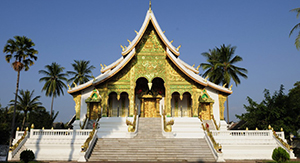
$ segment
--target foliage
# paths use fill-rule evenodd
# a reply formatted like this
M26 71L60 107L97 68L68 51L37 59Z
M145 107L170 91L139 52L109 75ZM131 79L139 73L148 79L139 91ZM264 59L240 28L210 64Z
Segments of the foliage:
M226 84L227 89L230 85L230 81L233 80L237 86L240 82L239 76L242 76L243 78L247 78L247 70L244 68L239 67L235 66L236 63L242 61L242 57L238 56L239 55L234 56L234 55L236 48L235 46L231 47L231 45L225 46L223 43L220 48L216 47L215 49L209 49L209 52L205 52L201 54L207 58L207 63L201 63L200 66L205 72L201 75L204 77L209 77L209 80L217 84Z
M285 132L285 136L288 137L290 133L294 133L295 136L297 131L300 127L300 103L299 99L300 95L300 82L296 82L294 85L295 87L290 90L288 95L283 94L284 88L282 84L279 90L275 92L272 96L268 90L264 90L264 99L262 102L258 103L254 101L249 97L247 98L249 105L243 105L247 112L241 115L236 115L236 117L246 122L240 127L243 128L255 129L256 127L259 129L267 129L268 125L270 125L275 129L273 130L279 131L282 127Z
M282 163L287 161L290 160L290 156L288 152L282 148L280 147L276 148L273 150L272 156L272 159L278 163Z
M36 60L38 58L34 55L39 53L39 52L32 47L36 45L32 42L32 40L24 36L14 36L15 40L11 39L8 40L7 43L4 48L3 52L9 54L5 56L6 62L7 60L8 64L13 56L15 59L15 60L12 64L15 71L21 71L25 66L25 71L29 70L29 66L32 66L34 63L32 59Z
M34 154L32 150L25 150L21 152L20 156L20 160L24 161L26 163L30 162L28 161L33 161L35 158Z
M295 45L298 50L300 49L300 31L299 31L297 36L295 40ZM300 28L300 23L299 23L295 25L292 29L289 34L290 37L292 34L295 30ZM296 8L289 11L293 12L297 12L297 16L295 17L299 18L300 12L300 8Z
M69 84L71 82L73 82L77 84L82 84L88 82L91 78L92 80L93 76L88 74L91 74L93 69L95 69L95 67L93 65L89 66L90 61L79 60L74 60L75 63L72 64L74 71L67 71L68 74L74 76L68 80Z
M18 99L16 102L16 109L24 112L24 116L21 131L24 128L27 117L27 113L32 111L33 110L45 110L44 106L43 108L41 101L40 103L39 100L40 96L33 96L34 90L30 92L31 91L25 90L27 91L21 90L20 91L20 95L17 95ZM11 108L14 107L15 100L11 100L10 103Z
M42 129L44 127L46 129L50 129L53 125L53 123L59 112L56 112L56 114L53 114L55 115L51 117L50 113L45 110L35 110L31 112L30 113L28 118L29 124L34 124L34 128L38 129Z
M46 96L52 96L51 109L50 115L52 116L53 110L53 102L55 97L59 96L64 94L63 89L67 87L64 81L67 81L67 77L66 79L67 74L62 72L65 68L60 66L60 65L55 62L54 61L51 65L47 65L45 66L46 70L40 70L39 73L45 75L45 77L40 78L39 82L45 82L44 87L43 85L42 91L46 91Z
M9 107L0 107L0 133L1 137L0 142L1 145L7 145L9 142L9 138L11 130L11 123L13 118L12 111L7 108ZM16 113L16 126L19 126L21 124L22 120L22 115L17 112Z

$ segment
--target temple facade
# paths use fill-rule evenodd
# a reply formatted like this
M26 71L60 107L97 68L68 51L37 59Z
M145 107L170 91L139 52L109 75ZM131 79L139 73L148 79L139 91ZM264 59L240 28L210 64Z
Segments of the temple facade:
M159 117L164 113L169 117L198 117L204 120L214 120L216 125L220 125L220 121L224 120L224 105L227 96L233 92L229 89L215 84L199 76L199 65L197 68L186 63L179 58L181 45L177 48L172 45L173 41L169 41L160 27L155 17L153 11L149 8L142 26L138 32L136 31L136 36L132 41L128 40L129 46L121 46L122 49L121 56L118 60L108 66L102 65L101 74L94 79L84 84L69 89L68 93L72 95L75 101L76 121L82 122L87 118L94 121L100 117L132 117L136 111L140 117Z
M283 131L275 132L270 125L267 130L227 130L227 124L224 119L224 104L228 96L232 93L231 88L226 88L210 82L198 75L198 67L190 66L179 58L179 47L174 47L164 34L156 20L150 5L143 23L135 38L129 42L128 46L121 46L122 50L120 58L108 66L102 65L101 74L88 82L74 87L69 87L68 93L72 95L75 102L76 119L73 125L73 129L62 130L44 129L35 129L33 124L30 130L16 132L16 137L10 150L8 160L18 160L21 152L27 148L34 152L36 160L53 161L76 161L80 162L93 161L121 161L136 162L141 161L194 162L224 162L228 160L262 160L271 159L273 148L281 147L288 152L291 158L295 158L293 153L285 138Z

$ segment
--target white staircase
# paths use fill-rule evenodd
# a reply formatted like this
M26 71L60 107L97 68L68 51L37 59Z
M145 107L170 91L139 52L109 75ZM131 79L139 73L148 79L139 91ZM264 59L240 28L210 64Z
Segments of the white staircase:
M97 134L98 138L130 138L136 136L132 133L128 133L128 127L126 124L126 119L132 122L133 122L134 118L132 117L102 117L98 123L98 130ZM138 122L138 117L137 120Z
M186 161L199 162L203 161L208 162L215 162L215 159L207 143L204 138L193 138L187 139L181 138L175 139L169 138L169 139L162 136L161 119L159 118L139 118L138 132L137 136L131 139L121 138L99 138L90 157L89 161L156 161L167 161L171 162Z
M166 118L166 121L168 121L172 119L174 120L174 124L172 127L172 132L174 136L174 138L204 138L205 135L202 127L201 124L202 123L199 118L195 117L177 117L173 118Z

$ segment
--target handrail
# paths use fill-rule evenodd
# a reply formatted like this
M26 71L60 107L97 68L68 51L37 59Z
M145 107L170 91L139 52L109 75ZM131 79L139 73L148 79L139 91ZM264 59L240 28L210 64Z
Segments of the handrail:
M204 132L206 141L207 141L209 146L213 153L213 155L216 159L216 162L225 162L224 157L223 159L222 146L218 143L216 142L211 132L210 132L208 127L204 127L203 123L200 124L202 125Z
M291 148L289 144L285 142L278 136L274 130L273 131L273 135L277 141L278 140L280 143L279 144L283 146L288 152L291 151Z
M98 124L95 124L94 122L93 129L90 133L88 137L84 143L81 147L81 151L84 152L86 152L89 147L89 145L95 134L96 129Z
M9 148L9 152L11 152L11 157L15 156L15 155L20 149L24 144L25 143L27 139L29 134L28 133L28 126L24 132L23 136L11 147Z
M221 129L220 128L220 125L218 126L215 119L213 115L212 114L212 119L217 130Z
M202 125L204 132L205 130L207 134L213 144L214 148L216 151L216 152L221 153L222 153L222 146L218 143L216 142L213 136L211 131L210 131L208 127L204 127L203 123L200 125Z
M233 136L234 138L239 137L257 137L255 136L264 137L268 137L272 136L272 133L268 130L228 130L226 131L211 131L213 135L214 136L218 136L222 137L229 136Z
M80 129L85 129L87 124L88 118L86 113L83 125L81 125L81 122L79 123L80 127Z
M90 132L88 137L84 143L81 147L81 150L79 159L76 161L81 162L86 162L88 158L92 151L92 149L94 145L95 144L98 137L97 134L97 129L98 123L94 123L93 126L93 130Z

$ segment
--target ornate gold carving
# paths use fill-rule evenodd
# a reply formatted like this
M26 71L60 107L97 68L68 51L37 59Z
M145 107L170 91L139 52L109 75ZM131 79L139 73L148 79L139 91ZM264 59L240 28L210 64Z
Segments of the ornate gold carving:
M210 77L208 76L205 77L205 82L207 82L207 79Z
M181 47L181 45L179 45L176 50L176 52L177 50L178 52Z
M222 88L223 87L224 89L227 84L228 83L223 84Z
M73 83L76 88L77 86L77 85L74 81Z
M76 94L78 95L73 95L73 99L75 102L75 106L76 116L76 120L79 120L80 118L81 103L81 94Z
M201 124L203 128L203 130L205 130L206 131L208 136L209 136L210 139L213 144L214 148L216 151L216 152L221 153L222 153L222 146L218 143L216 141L213 136L211 131L209 129L207 125L205 128L202 122Z
M122 45L119 46L122 48L122 52L126 50L125 49Z
M199 71L200 65L195 69L198 71Z
M225 108L224 103L226 102L227 96L220 94L219 95L219 104L220 116L220 120L224 120L224 112Z
M232 86L233 86L232 84L229 88L229 90L232 90Z
M68 90L71 90L71 88L69 84L67 84L68 88Z
M170 120L171 121L166 122L166 115L165 110L163 114L164 127L164 131L167 132L171 132L172 130L172 126L174 123L174 119Z
M11 151L12 151L16 149L19 145L25 138L25 136L26 136L28 131L28 127L27 127L22 136L16 143L17 144L15 144L8 149Z
M128 132L135 132L136 126L137 113L135 112L137 112L135 108L134 119L134 121L132 122L126 119L126 124L128 127Z
M104 68L102 64L100 64L101 68L102 71Z
M86 152L87 148L88 149L90 141L91 141L95 133L95 131L98 125L98 123L94 124L96 123L93 124L93 129L90 133L88 137L84 143L81 147L81 152Z
M291 151L292 150L290 145L285 142L278 136L274 130L272 131L275 138L279 141L280 141L282 145L286 147L287 149Z

